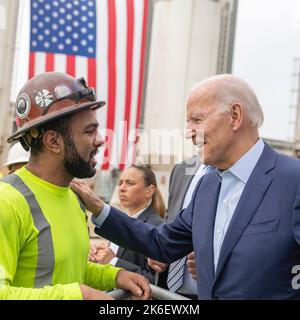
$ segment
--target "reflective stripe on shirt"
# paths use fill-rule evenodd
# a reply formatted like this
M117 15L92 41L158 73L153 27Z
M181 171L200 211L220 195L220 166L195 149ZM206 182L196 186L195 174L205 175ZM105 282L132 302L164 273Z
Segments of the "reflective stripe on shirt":
M55 261L53 243L50 225L49 224L44 215L33 193L24 182L21 178L14 174L10 174L2 180L2 182L8 183L22 194L29 205L34 224L39 233L37 237L38 248L37 267L35 275L34 284L34 288L40 288L52 284L52 278L54 269L54 265Z

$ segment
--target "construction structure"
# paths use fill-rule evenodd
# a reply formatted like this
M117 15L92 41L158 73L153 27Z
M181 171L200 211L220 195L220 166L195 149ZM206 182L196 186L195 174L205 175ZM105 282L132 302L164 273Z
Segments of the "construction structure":
M14 109L11 105L11 100L10 98L12 82L12 73L14 61L16 37L16 29L18 14L19 0L10 1L12 0L0 0L0 72L1 76L0 81L0 163L4 162L9 147L6 140L12 129L14 114Z
M168 1L156 1L154 9L153 16L145 106L141 121L143 125L143 132L139 152L140 160L144 163L150 163L157 175L163 195L167 198L169 174L173 165L195 154L195 149L190 140L184 139L184 131L186 126L185 103L189 91L203 78L220 73L230 73L232 61L237 5L237 0L220 1L206 0L170 0Z

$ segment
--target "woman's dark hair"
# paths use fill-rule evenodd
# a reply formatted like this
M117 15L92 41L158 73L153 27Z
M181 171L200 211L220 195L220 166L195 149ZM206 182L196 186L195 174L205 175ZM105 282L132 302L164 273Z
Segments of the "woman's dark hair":
M72 119L72 115L70 115L51 121L50 122L38 127L37 129L39 133L39 135L37 138L33 138L30 145L31 153L31 154L35 155L40 154L43 148L43 135L47 130L51 130L55 131L63 136L63 138L69 134L70 130L70 126Z
M144 182L145 186L149 186L151 185L155 186L155 192L153 193L152 200L152 204L151 204L155 211L163 218L164 218L166 210L166 207L160 191L159 190L157 186L157 181L154 173L149 166L135 165L133 165L129 168L134 168L138 170L143 173Z

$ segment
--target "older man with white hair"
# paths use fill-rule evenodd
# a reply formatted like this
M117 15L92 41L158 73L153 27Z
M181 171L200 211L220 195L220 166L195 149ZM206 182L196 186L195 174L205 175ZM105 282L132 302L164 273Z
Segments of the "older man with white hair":
M204 131L203 142L197 141L204 164L215 167L217 171L208 173L199 181L189 206L178 214L174 221L157 228L129 218L115 209L103 204L100 200L95 198L82 186L75 183L74 187L94 214L94 221L97 226L97 233L121 245L140 252L157 260L169 263L178 259L194 249L196 259L198 298L203 299L294 299L300 296L296 265L300 265L300 165L299 161L278 153L260 139L258 129L263 121L263 113L255 93L246 82L232 75L219 75L207 79L200 83L190 95L187 104L187 118L190 129L199 128Z

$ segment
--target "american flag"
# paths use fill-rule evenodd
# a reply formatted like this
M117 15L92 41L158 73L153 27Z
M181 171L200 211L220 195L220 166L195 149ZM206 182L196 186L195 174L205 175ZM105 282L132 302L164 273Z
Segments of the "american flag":
M149 13L149 0L31 0L31 26L30 47L29 78L46 71L56 71L65 72L76 77L84 76L90 86L95 88L99 100L107 101L107 106L99 110L99 119L101 130L107 141L105 149L98 154L98 162L102 169L118 168L122 170L126 164L135 163L135 147L136 133L139 123L141 108L143 89L146 47L147 25Z

